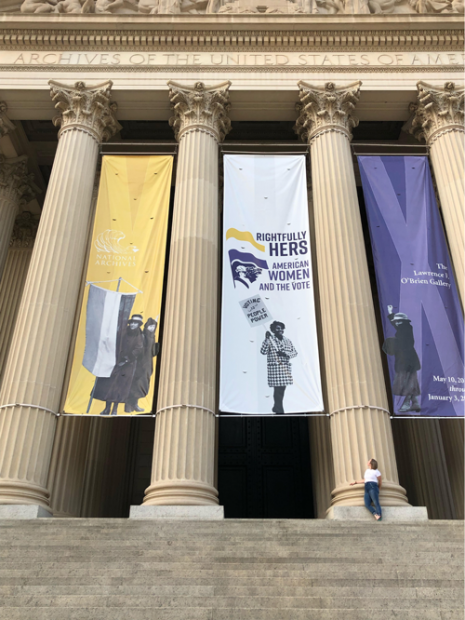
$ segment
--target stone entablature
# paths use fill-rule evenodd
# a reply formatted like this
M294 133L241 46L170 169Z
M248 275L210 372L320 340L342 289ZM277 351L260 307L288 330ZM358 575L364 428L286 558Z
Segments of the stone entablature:
M313 15L268 15L264 17L245 15L235 17L233 22L227 15L159 15L152 27L142 15L25 15L3 14L0 32L0 49L6 50L95 51L112 52L147 51L175 51L180 54L191 51L226 52L284 52L288 51L317 53L321 51L346 52L404 51L463 52L464 43L463 18L457 15L443 15L439 23L432 15L361 15L357 16ZM464 62L459 53L459 64Z

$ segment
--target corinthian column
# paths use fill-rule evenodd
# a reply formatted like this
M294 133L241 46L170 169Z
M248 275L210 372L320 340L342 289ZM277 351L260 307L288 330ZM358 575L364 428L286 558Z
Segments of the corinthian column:
M382 505L407 505L405 491L399 484L373 304L350 146L351 129L359 123L352 113L359 99L360 81L338 89L330 82L320 89L299 81L300 93L299 117L295 129L310 144L318 273L319 279L325 367L329 408L331 416L331 435L335 480L332 505L363 506L363 490L360 486L349 486L351 481L361 478L367 462L372 457L377 459L383 475Z
M94 178L97 162L99 143L113 134L119 128L114 116L114 104L110 104L111 81L95 87L86 87L81 81L71 87L50 81L52 101L61 114L54 121L60 128L58 146L14 333L7 361L0 397L0 504L34 504L47 508L49 504L49 492L46 487L58 410L83 268Z
M218 503L218 493L214 485L215 439L215 424L217 368L219 227L218 222L218 144L231 128L227 114L229 107L229 81L208 89L201 82L190 88L169 81L169 96L174 114L170 121L179 144L176 186L161 367L151 484L147 490L144 504L187 505L209 505Z
M4 367L13 334L14 327L31 257L33 247L38 225L38 217L26 211L17 216L14 225L3 276L0 281L0 386L2 379Z
M464 89L456 89L454 82L446 82L443 89L434 87L422 82L418 82L418 104L414 104L415 114L410 131L419 139L424 139L430 147L430 154L440 199L452 260L455 270L457 287L464 306L465 269L464 264L465 245L464 180Z
M12 236L15 219L19 211L21 205L25 204L34 197L34 190L37 189L33 183L33 175L28 174L27 165L27 156L22 156L8 159L0 155L0 281L2 276L6 261L11 237Z

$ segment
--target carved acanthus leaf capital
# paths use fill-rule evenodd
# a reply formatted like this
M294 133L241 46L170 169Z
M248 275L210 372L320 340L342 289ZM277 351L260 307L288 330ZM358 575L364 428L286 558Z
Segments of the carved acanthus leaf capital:
M8 108L5 102L0 102L0 137L4 136L10 132L15 130L16 128L12 121L7 117L6 113Z
M30 247L33 245L36 235L39 223L39 216L35 215L28 211L24 211L17 216L14 224L13 233L10 242L10 247L21 247L25 248Z
M24 205L31 201L40 190L34 182L34 175L28 173L27 160L27 156L22 156L14 158L7 158L0 156L0 191L6 191L12 200L16 201L19 206Z
M437 88L420 81L417 85L418 91L418 102L410 105L410 110L415 113L411 124L410 131L418 140L425 140L429 145L442 134L452 131L464 132L464 88L457 89L454 82L446 82L443 89Z
M345 134L350 140L352 136L351 130L358 125L359 121L352 113L359 99L361 82L356 82L344 87L338 88L331 82L327 83L324 88L314 87L304 82L300 81L298 85L300 89L299 96L300 102L296 106L299 115L294 128L303 141L310 142L323 133L335 131Z
M229 95L230 82L225 82L213 87L207 87L201 82L197 82L194 87L188 87L169 81L169 96L172 109L174 113L169 122L173 128L177 141L188 131L203 131L211 134L217 141L222 142L231 128L231 124L228 114L230 108Z
M112 81L108 81L96 86L88 87L82 82L76 82L74 86L64 85L53 80L49 81L51 97L56 108L61 113L53 119L54 124L61 127L59 135L68 130L79 130L87 132L100 143L109 139L122 128L114 117L118 106L110 101Z

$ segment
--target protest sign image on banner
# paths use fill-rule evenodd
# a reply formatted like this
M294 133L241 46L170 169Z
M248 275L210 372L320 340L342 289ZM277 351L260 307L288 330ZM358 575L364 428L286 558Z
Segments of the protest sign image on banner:
M444 233L434 193L427 157L402 156L360 156L359 161L375 265L384 335L383 352L387 356L393 399L394 413L400 415L449 416L463 416L465 399L464 370L464 321Z
M313 290L305 162L305 156L225 155L224 160L223 284L222 293L220 394L220 412L264 415L317 412L323 411Z
M158 351L159 319L162 295L172 166L172 156L107 156L103 158L98 199L89 256L85 287L64 412L68 414L119 415L150 414L152 410L154 383L154 373Z

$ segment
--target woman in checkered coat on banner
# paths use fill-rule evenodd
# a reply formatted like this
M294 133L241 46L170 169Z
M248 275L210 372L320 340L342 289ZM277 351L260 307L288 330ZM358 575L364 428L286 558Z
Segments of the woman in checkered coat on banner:
M272 411L277 414L284 414L283 401L286 386L294 384L291 372L291 365L289 360L297 356L297 352L292 343L288 338L284 337L285 324L275 320L270 326L271 334L268 330L260 350L261 354L267 355L268 385L274 388L274 404Z

